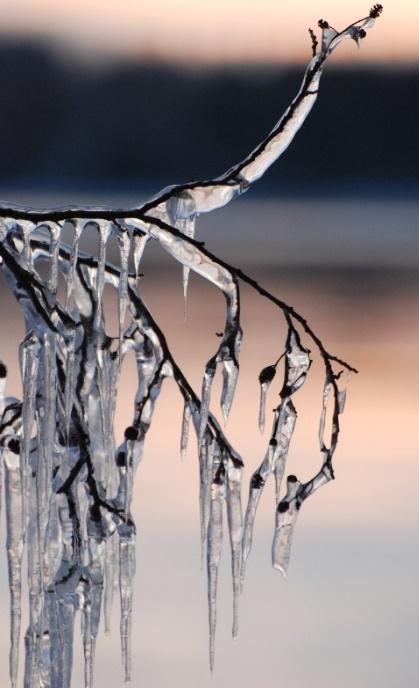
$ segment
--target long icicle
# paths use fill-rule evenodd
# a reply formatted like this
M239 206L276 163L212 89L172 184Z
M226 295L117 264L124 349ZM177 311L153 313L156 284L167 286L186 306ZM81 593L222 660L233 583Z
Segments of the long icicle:
M209 649L210 669L212 673L214 668L215 648L216 614L218 572L221 554L223 531L223 506L225 499L225 473L222 465L220 465L212 482L211 489L211 493L210 512L208 530L207 553L208 598L209 614Z

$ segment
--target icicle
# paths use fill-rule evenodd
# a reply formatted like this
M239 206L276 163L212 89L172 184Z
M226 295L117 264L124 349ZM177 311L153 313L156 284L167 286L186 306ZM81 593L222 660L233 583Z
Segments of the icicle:
M219 461L219 449L214 440L210 441L205 437L199 449L200 481L199 499L200 503L200 521L201 543L201 566L202 568L206 542L207 544L208 525L210 517L211 499L211 484L214 464Z
M20 466L20 457L19 440L14 438L9 441L8 445L4 450L5 480L6 515L8 572L10 596L10 636L11 640L9 668L12 688L16 688L18 671L21 618L21 569L24 539L23 512L23 499L22 480Z
M49 222L45 224L50 233L50 247L49 251L50 263L50 269L48 283L48 294L50 301L50 305L55 305L58 285L58 264L60 243L61 229L59 224L53 222ZM37 229L43 226L42 225L38 225Z
M280 403L276 435L276 444L274 448L272 460L275 479L276 504L278 504L280 499L280 492L288 454L291 441L297 418L297 413L291 399L285 399Z
M327 377L324 384L322 402L322 407L319 426L319 442L321 451L325 450L324 435L325 426L327 410L330 393L332 387L332 382Z
M102 297L105 281L106 246L110 234L111 228L110 223L102 220L97 220L96 222L99 232L99 244L98 265L96 275L96 307L94 327L97 332L101 329L102 309Z
M211 485L211 498L210 515L208 528L207 555L208 595L209 627L209 647L210 669L212 673L214 667L215 645L216 617L216 602L217 594L218 572L221 554L223 530L222 517L223 505L225 498L225 483L224 472L218 469L216 476Z
M176 224L180 231L188 237L193 239L195 236L195 227L196 215L191 216L180 220L178 220ZM186 321L186 313L187 295L188 285L190 273L190 268L184 265L183 270L183 283L184 305L184 317Z
M239 368L236 362L232 360L223 360L223 384L221 396L221 407L224 421L226 424L231 409L238 380Z
M32 256L30 246L30 235L34 230L35 226L32 222L26 221L20 221L19 226L22 232L23 238L23 250L22 254L23 260L25 265L30 269L32 268Z
M265 412L267 392L270 384L274 378L276 373L276 366L272 365L264 368L259 375L260 391L259 418L258 419L259 429L262 434L264 432L265 424Z
M226 327L221 345L216 357L216 362L223 362L223 383L221 397L221 405L224 421L226 423L231 409L236 389L239 371L239 358L242 339L242 331L239 324L239 296L238 285L233 282L232 288L228 299L227 318Z
M163 216L165 221L172 225L188 238L194 239L195 235L195 225L197 215L195 211L195 203L192 195L188 190L175 194L168 199ZM186 310L188 283L190 274L190 269L189 265L184 264L183 269L183 283L184 305L184 317L186 321Z
M43 341L43 370L44 374L43 385L43 409L38 415L38 426L40 430L41 441L39 451L39 461L36 474L37 484L37 507L39 534L40 557L42 562L45 543L45 535L49 510L49 504L51 495L54 440L56 424L56 340L51 334L45 333Z
M252 546L255 517L260 498L269 475L273 472L275 476L276 490L276 504L278 504L282 479L291 440L297 416L293 403L289 397L284 397L275 412L272 435L263 461L259 467L252 476L250 484L248 503L244 523L241 580L243 586L246 565ZM288 384L293 378L295 372L292 366L286 365L284 388L293 391L292 385Z
M80 532L79 536L80 540L79 546L80 550L80 559L84 566L88 566L89 560L89 538L88 534L90 519L89 517L90 501L85 484L77 484L78 509L80 525Z
M344 411L346 400L346 394L347 392L345 388L344 390L340 390L338 393L338 406L339 414L342 414Z
M277 506L275 532L272 548L272 563L273 567L281 572L285 578L290 558L290 553L294 529L299 510L300 503L297 501L296 496L302 486L295 476L289 475L287 481L287 492L285 497Z
M268 475L266 456L265 460L256 472L252 476L250 484L248 501L245 515L243 531L242 556L241 569L241 586L243 586L245 576L246 564L252 547L254 523L258 505L264 485Z
M57 686L64 688L71 688L71 676L73 661L74 619L76 606L75 593L69 593L57 598L53 595L49 595L52 599L49 601L56 607L53 611L56 615L55 646L55 650L58 654L59 659L57 663L58 671L51 682L51 688ZM54 677L54 663L52 660L52 673Z
M223 363L223 386L221 402L223 414L226 421L232 404L238 376L238 363L242 334L239 321L240 307L239 287L237 277L216 259L202 252L198 246L189 243L181 237L174 236L166 227L130 218L129 223L157 240L160 246L186 267L191 269L200 274L218 287L224 293L227 304L227 317L223 338L217 353L207 364L207 368L215 368L218 363ZM206 415L204 407L202 430L200 434L201 441L206 421ZM204 392L206 391L205 383L209 381L204 379Z
M70 302L73 294L74 288L75 275L77 267L80 235L86 225L86 221L74 220L72 222L74 233L73 245L72 245L70 253L70 261L68 267L66 285L66 292L65 307L68 312L69 309Z
M146 245L150 237L140 231L133 234L134 250L133 252L134 260L135 271L137 279L138 279L140 275L140 266Z
M121 643L125 682L129 682L131 678L132 659L131 650L132 614L133 590L133 581L135 573L135 541L130 526L121 526L119 529L120 540L119 547L119 577L121 608L121 616L120 627Z
M89 574L89 583L85 587L83 614L83 639L85 666L85 688L92 688L93 682L94 661L96 641L98 633L102 599L104 564L104 542L96 541L97 533L97 527L95 523L92 523L89 528L91 535L95 534L95 537L89 536L88 540L89 562L88 568Z
M302 346L298 334L294 329L290 328L288 333L283 390L281 391L282 401L275 413L274 425L270 443L263 462L252 477L249 492L249 496L244 525L243 537L242 570L241 578L243 584L246 562L251 550L255 517L262 490L269 475L273 470L275 474L277 501L278 501L281 482L287 456L296 418L296 411L289 397L303 385L310 365L309 351ZM270 382L274 376L274 366L269 366L261 372L260 379L261 385Z
M92 672L93 658L92 643L91 620L91 611L90 588L89 586L84 594L83 617L83 624L82 628L83 640L84 668L84 682L85 688L92 688Z
M184 407L182 420L181 439L180 443L181 461L185 460L187 449L189 434L189 427L191 416L191 412L190 407L188 402L185 402Z
M75 379L75 351L76 331L72 330L67 337L65 355L65 399L64 403L65 427L65 434L68 442L69 436L73 406Z
M46 589L53 584L61 561L62 546L61 535L62 535L58 515L57 505L55 499L51 499L50 503L48 523L45 539L46 543L44 554L44 585Z
M29 460L32 428L35 418L35 403L39 362L41 350L40 341L31 333L28 334L20 345L20 362L25 393L23 397L22 414L22 445L23 449L21 465L21 479L22 489L24 497L22 501L23 519L23 523L26 523L26 500L28 480Z
M130 507L132 498L133 484L133 473L132 458L132 454L127 447L126 455L125 453L126 461L126 474L125 481L126 479L125 494L125 503L124 508L125 520L128 521L128 516L130 512Z
M119 545L118 538L118 533L116 530L107 540L105 544L105 581L104 610L105 633L110 634L110 625L114 594L117 585L117 581L118 565L117 567Z
M118 235L118 240L120 251L120 271L118 293L118 308L119 330L119 353L121 353L122 339L126 311L128 300L128 263L131 241L127 230L119 230Z
M27 537L29 603L29 626L26 633L25 642L26 648L25 679L25 688L38 688L39 682L39 641L41 636L40 625L43 600L42 578L39 539L39 531L38 502L36 494L36 479L29 474L28 495L29 513L36 514L36 518L29 518L27 522L26 539ZM30 456L37 462L41 459L37 456Z
M229 457L227 471L227 509L231 554L231 558L233 589L233 618L232 635L235 640L238 636L239 614L240 579L241 571L241 547L243 523L241 501L241 491L242 465Z
M265 412L267 392L268 387L268 383L262 383L260 386L260 401L259 408L258 423L261 434L263 434L265 426Z
M109 366L109 378L108 393L109 407L108 412L109 431L111 435L113 426L117 397L118 383L122 361L121 357L122 351L120 347L119 352L119 356L114 358L110 357Z
M211 390L215 374L215 366L213 360L212 360L207 363L204 373L202 385L200 416L200 423L198 439L198 445L200 447L204 436L208 421L209 411L211 396Z

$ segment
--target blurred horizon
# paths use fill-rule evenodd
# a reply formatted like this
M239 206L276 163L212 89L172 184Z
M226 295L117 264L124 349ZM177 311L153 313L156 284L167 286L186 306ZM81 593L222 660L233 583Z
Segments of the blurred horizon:
M44 42L49 42L64 52L76 54L90 60L143 57L188 63L193 62L204 63L243 62L302 63L310 58L310 42L307 31L308 27L316 29L319 18L326 19L339 30L368 14L372 3L359 0L338 4L332 0L322 0L315 4L307 0L294 0L291 6L284 6L271 0L261 0L256 4L250 0L214 0L210 3L194 2L190 0L156 0L152 3L138 3L133 0L126 0L124 7L116 0L92 0L88 3L78 0L68 3L57 3L52 0L17 0L4 6L0 19L0 34L7 35L15 34L23 38L37 37ZM358 56L352 44L341 46L333 58L333 62L406 63L419 60L419 43L417 39L417 28L419 24L419 6L412 0L401 0L396 4L384 3L384 12L373 31L364 42Z
M248 154L267 134L298 91L304 71L301 65L207 65L201 69L163 62L112 60L99 67L59 55L51 47L31 38L21 42L10 38L0 43L0 87L4 96L0 116L0 146L3 154L0 185L6 192L40 190L53 193L75 190L82 192L123 190L127 193L151 194L166 185L217 176ZM411 134L417 128L419 64L404 68L353 64L329 66L322 79L320 95L306 123L280 161L251 189L251 195L361 196L415 195L419 178L419 139Z

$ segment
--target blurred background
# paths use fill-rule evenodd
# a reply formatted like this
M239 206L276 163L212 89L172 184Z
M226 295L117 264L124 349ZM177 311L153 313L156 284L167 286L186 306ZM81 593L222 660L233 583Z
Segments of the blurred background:
M215 676L208 670L205 575L200 573L197 460L194 438L185 463L179 462L180 400L173 385L167 384L160 398L136 484L135 505L138 538L133 649L133 682L157 688L251 686L267 688L280 683L288 688L389 688L418 685L418 555L419 477L417 420L419 411L419 233L419 136L419 4L411 0L387 3L383 15L358 51L350 42L339 47L326 69L315 108L285 155L244 198L198 221L198 236L216 253L249 273L304 314L330 351L349 361L361 371L349 381L348 400L335 462L337 479L303 505L287 581L269 567L274 510L274 491L267 489L261 505L242 603L240 639L230 641L231 599L227 542L221 575ZM307 29L323 17L339 29L368 13L369 3L295 0L292 5L265 0L214 0L210 3L188 0L57 2L49 0L15 0L3 7L0 19L0 199L42 206L76 203L134 206L166 184L216 176L247 154L265 136L297 91L311 50ZM183 320L181 269L152 247L145 258L142 294L168 336L171 349L198 390L205 361L214 352L224 315L223 299L211 287L192 276L186 324ZM262 459L270 427L261 438L257 429L258 373L282 352L285 332L275 310L244 288L243 307L244 341L239 389L226 432L246 462L245 496L250 474ZM311 381L296 397L299 419L288 470L307 480L321 463L316 441L323 370L317 361ZM0 318L1 356L10 368L10 392L21 397L16 346L23 333L19 310L1 281ZM110 637L100 636L96 664L96 686L122 686L119 657L118 610ZM7 685L8 627L7 573L4 557L0 558L0 685ZM123 371L116 430L118 437L131 418L134 389L133 370L129 363ZM82 656L79 642L73 686L82 687ZM271 391L267 410L276 405L279 385Z

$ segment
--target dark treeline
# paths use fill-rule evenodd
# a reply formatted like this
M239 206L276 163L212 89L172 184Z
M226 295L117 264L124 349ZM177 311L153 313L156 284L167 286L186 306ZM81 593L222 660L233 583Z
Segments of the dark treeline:
M163 65L115 63L99 68L55 58L53 53L37 45L7 44L0 46L0 147L1 153L0 182L79 186L84 183L129 185L145 179L167 183L209 177L220 173L249 152L273 125L298 89L303 68L245 67L189 70ZM263 183L266 191L279 181L289 190L321 184L325 186L346 183L382 185L415 183L419 178L419 138L416 133L419 110L418 70L411 69L402 71L365 69L354 71L329 68L323 79L320 97L308 121L281 163L273 168Z

